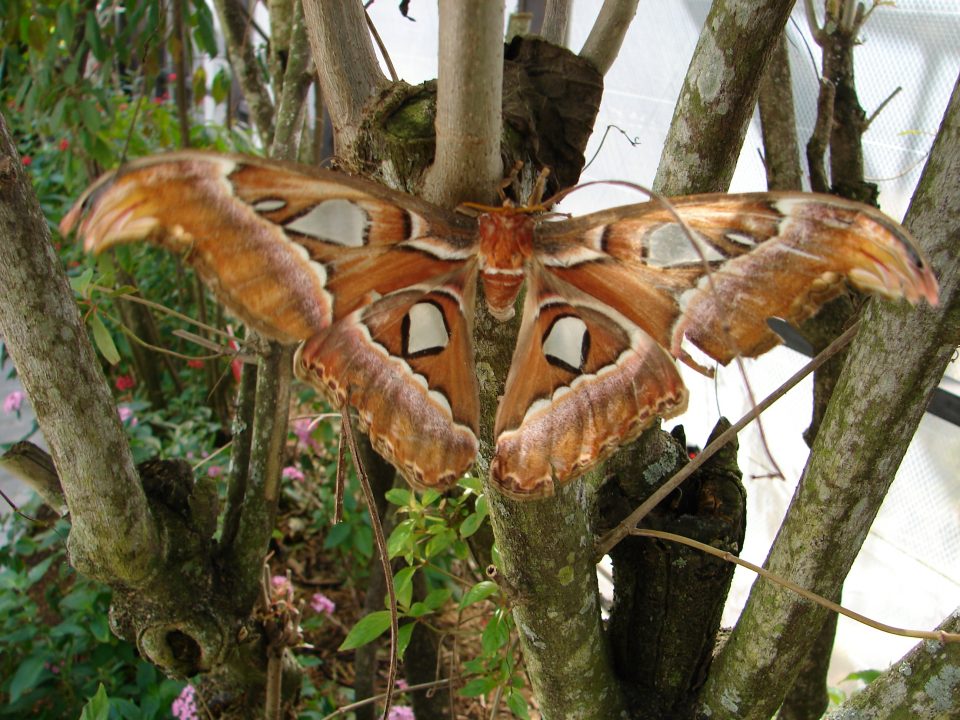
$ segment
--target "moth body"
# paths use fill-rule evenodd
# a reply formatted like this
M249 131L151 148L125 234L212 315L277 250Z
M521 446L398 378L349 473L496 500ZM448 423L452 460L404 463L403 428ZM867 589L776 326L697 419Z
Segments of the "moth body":
M477 457L480 410L473 347L473 316L478 276L491 314L502 320L512 317L522 283L527 284L516 347L495 421L490 479L494 487L515 498L540 498L585 473L657 420L683 412L688 396L673 358L693 363L680 347L685 339L722 364L739 355L756 356L779 342L765 322L772 315L797 324L842 290L844 280L887 297L937 304L937 281L908 231L875 209L830 196L789 193L696 196L621 207L567 220L546 221L524 208L498 207L472 220L360 178L255 158L190 151L137 160L97 181L62 220L62 233L78 227L87 249L97 252L119 243L144 239L183 253L228 309L267 337L301 345L294 359L297 375L320 389L338 408L353 407L376 449L415 487L446 488L471 468Z

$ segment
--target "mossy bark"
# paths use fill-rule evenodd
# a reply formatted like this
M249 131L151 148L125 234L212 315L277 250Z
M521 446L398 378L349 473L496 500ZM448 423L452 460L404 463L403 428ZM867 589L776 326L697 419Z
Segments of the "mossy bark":
M688 70L675 110L654 183L654 189L667 196L723 191L729 186L757 98L760 81L768 58L775 49L788 17L794 5L794 0L716 0L711 7Z

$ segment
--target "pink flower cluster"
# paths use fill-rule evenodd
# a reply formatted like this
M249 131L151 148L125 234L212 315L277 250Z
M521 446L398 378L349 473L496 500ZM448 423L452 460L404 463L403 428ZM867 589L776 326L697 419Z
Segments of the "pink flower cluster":
M388 716L388 720L415 720L415 716L412 707L401 705L395 705L390 708Z
M332 615L336 609L336 605L334 601L322 593L316 593L311 597L310 604L312 609L319 614L325 614Z
M178 697L172 702L171 711L173 716L179 720L199 720L198 710L196 703L196 689L188 683L183 689Z
M282 477L285 479L292 479L302 483L305 479L305 475L301 470L294 466L288 466L282 469Z
M4 413L9 414L14 412L19 414L24 400L27 398L23 391L17 390L8 394L4 400L3 405L3 409Z
M320 447L319 443L312 437L313 426L312 421L308 418L301 418L293 421L292 428L300 443L307 448L317 451Z

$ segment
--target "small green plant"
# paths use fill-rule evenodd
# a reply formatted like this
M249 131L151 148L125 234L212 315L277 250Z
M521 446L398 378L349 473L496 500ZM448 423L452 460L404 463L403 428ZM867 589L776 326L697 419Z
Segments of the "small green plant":
M64 547L70 525L64 520L39 524L11 514L0 525L0 652L0 718L35 718L55 720L79 717L89 698L105 698L110 712L103 716L101 700L94 701L86 717L135 719L168 718L171 704L183 688L183 683L165 678L155 667L139 658L134 646L112 635L108 620L110 589L76 574L67 563ZM34 504L26 509L31 516L39 509Z
M481 480L466 477L459 482L462 493L445 496L433 490L426 490L419 496L407 488L393 488L385 497L395 508L397 521L386 544L390 558L402 558L406 564L393 577L399 619L398 653L402 660L416 623L430 624L455 610L458 634L479 636L481 653L462 664L466 683L458 692L463 697L493 696L504 701L516 717L529 718L529 710L523 693L524 679L518 666L519 644L508 600L497 583L487 579L472 582L461 577L466 573L456 571L469 563L470 552L469 541L487 521L488 509ZM390 609L368 613L353 626L339 649L350 650L369 643L388 632L390 624ZM422 600L414 600L414 576L422 572L428 592ZM466 621L473 620L485 618L484 623ZM494 547L492 557L498 556Z

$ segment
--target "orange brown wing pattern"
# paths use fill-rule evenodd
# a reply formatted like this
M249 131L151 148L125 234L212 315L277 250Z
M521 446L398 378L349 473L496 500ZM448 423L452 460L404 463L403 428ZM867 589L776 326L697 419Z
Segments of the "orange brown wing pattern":
M625 315L678 356L684 335L712 357L725 364L736 355L757 356L779 342L765 322L775 316L797 324L812 315L824 302L842 291L845 279L863 290L916 303L922 298L937 303L937 280L908 232L874 208L830 196L795 193L762 193L741 195L706 195L671 199L671 203L692 232L695 245L672 214L657 202L628 206L579 218L568 223L542 224L537 242L544 251L544 264L558 276Z

